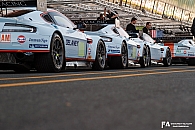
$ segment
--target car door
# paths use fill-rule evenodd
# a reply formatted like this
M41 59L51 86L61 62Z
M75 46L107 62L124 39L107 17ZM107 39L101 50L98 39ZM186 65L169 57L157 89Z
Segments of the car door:
M149 45L151 54L151 59L155 60L159 60L161 57L161 53L160 49L161 47L156 43L155 42L148 34L143 33L143 38L144 40L146 45Z
M66 51L66 58L79 58L84 59L86 58L86 54L87 42L86 34L83 33L77 29L75 29L76 26L65 16L62 14L58 12L56 12L52 11L54 12L49 12L49 14L52 18L54 21L57 26L58 24L58 28L62 34L64 39Z
M133 60L137 59L137 43L136 43L130 39L128 33L126 33L126 32L123 28L119 27L116 27L116 29L120 35L120 36L124 38L127 44L128 54L128 59L133 59Z

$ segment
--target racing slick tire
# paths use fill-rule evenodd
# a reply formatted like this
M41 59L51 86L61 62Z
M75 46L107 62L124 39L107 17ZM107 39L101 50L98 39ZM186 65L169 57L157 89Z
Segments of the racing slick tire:
M104 42L101 40L99 40L97 45L96 52L96 56L95 61L92 66L92 69L95 70L103 70L105 68L106 64L106 48Z
M151 65L151 59L150 48L147 46L148 47L144 46L143 53L143 57L140 58L139 63L141 67L142 68L143 68L147 67Z
M127 46L123 41L121 48L121 56L119 57L111 57L109 67L113 69L123 69L128 67L128 53Z
M171 65L172 63L171 64L172 57L171 56L171 52L169 48L167 48L166 52L166 56L167 57L163 58L163 63L165 67L167 67Z
M50 47L50 52L48 53L39 53L35 54L35 67L38 72L60 72L62 70L66 63L65 62L65 51L64 44L60 36L56 33L54 33L51 40Z

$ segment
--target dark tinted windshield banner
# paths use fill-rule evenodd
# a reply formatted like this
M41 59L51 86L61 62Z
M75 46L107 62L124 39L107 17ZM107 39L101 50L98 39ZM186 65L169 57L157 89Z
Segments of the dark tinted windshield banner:
M1 8L14 7L36 7L37 5L37 1L36 0L32 0L30 1L0 1L0 6Z
M99 20L97 20L72 20L72 22L76 23L81 21L85 23L86 24L115 24L115 21L113 20L97 21Z

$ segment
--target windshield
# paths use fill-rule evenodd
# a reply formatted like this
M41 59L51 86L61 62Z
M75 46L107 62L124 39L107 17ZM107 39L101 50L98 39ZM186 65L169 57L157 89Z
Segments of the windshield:
M154 43L154 40L147 34L143 33L143 40L147 41L148 42Z
M83 30L88 31L98 31L105 27L107 26L105 25L98 24L100 25L96 24L87 24L86 28Z
M127 38L129 37L128 33L122 28L120 27L118 27L116 28L120 35Z
M72 21L62 14L58 12L54 11L49 11L49 14L56 23L57 25L70 28L75 28L76 26Z

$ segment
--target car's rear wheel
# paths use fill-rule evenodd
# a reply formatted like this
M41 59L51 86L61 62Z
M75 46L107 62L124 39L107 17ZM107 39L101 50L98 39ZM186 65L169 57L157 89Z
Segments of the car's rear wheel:
M105 68L106 64L106 48L104 42L101 40L99 40L97 45L96 52L96 56L95 61L92 66L92 69L95 70L103 70Z
M141 67L143 68L147 67L151 65L151 59L150 48L148 46L144 46L143 51L143 57L140 58L139 62Z
M121 48L121 56L119 57L112 57L110 58L110 62L109 67L113 69L118 69L127 68L128 66L128 53L127 46L123 41Z
M172 61L171 52L169 48L167 48L166 52L166 56L167 57L163 58L163 63L165 67L167 67L171 65L171 59Z
M54 33L52 37L52 39L50 45L50 52L48 53L40 53L35 55L35 67L37 71L42 72L60 72L64 66L65 62L65 50L63 42L60 36L56 33Z

